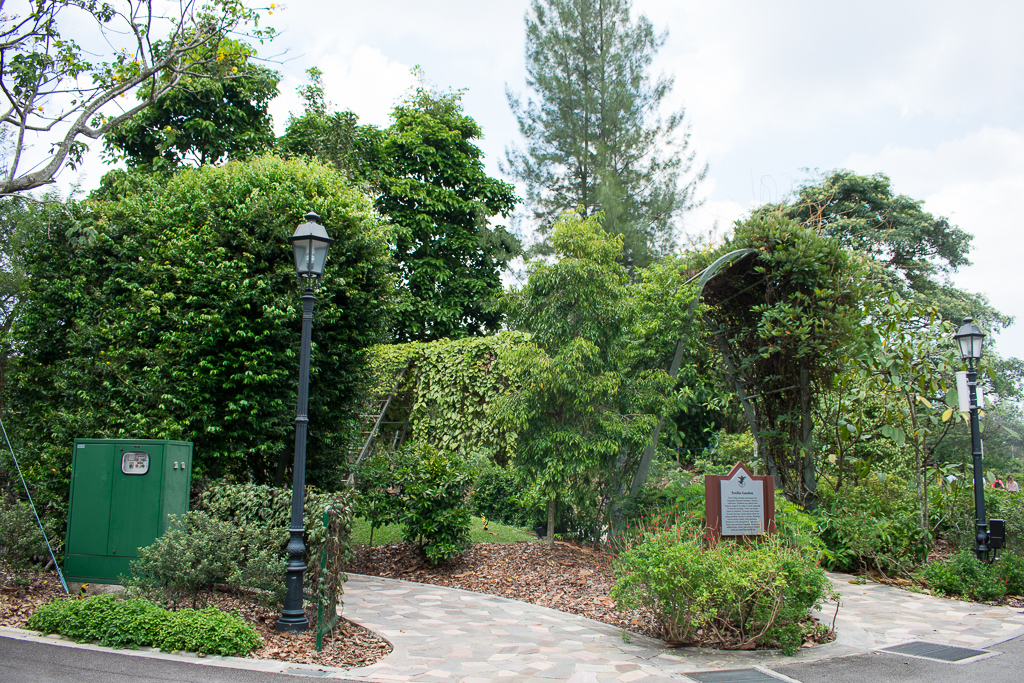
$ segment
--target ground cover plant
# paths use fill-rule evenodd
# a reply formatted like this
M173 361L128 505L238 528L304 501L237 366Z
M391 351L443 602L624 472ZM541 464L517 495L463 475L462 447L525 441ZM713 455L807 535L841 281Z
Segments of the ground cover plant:
M919 575L934 592L944 595L957 596L976 601L991 601L1000 599L1007 595L1024 595L1024 553L1013 551L1001 552L994 563L984 563L978 560L974 550L964 550L944 560L934 560L927 563Z
M114 593L81 599L58 599L40 608L28 621L27 627L45 633L57 633L80 642L98 641L101 645L132 648L150 646L169 651L182 650L204 654L243 656L251 652L260 644L260 638L254 628L239 617L212 607L199 610L189 609L170 611L144 599L124 598Z

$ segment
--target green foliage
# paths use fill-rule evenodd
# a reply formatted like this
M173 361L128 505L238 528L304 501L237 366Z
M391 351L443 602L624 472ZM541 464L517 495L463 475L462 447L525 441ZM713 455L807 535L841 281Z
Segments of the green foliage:
M404 504L401 520L404 528L404 541L415 544L431 564L450 559L462 551L469 543L470 515L467 500L471 479L462 462L455 456L421 443L409 449L413 457L406 461L398 473Z
M200 165L216 163L226 158L241 159L269 149L274 141L269 103L277 95L278 73L250 61L256 50L240 42L228 39L206 49L210 54L198 55L207 65L199 75L189 75L182 86L165 94L136 116L104 136L104 148L110 158L126 158L129 167L150 167L156 170L171 171L185 163ZM144 100L149 94L140 90L138 98Z
M154 646L166 651L185 651L226 656L246 656L262 643L256 630L239 617L211 607L201 610L187 609L171 612L143 599L125 599L115 594L106 594L83 599L58 599L40 608L28 621L27 627L45 633L56 633L83 642L97 641L104 646L135 648L141 646Z
M800 645L809 609L819 607L822 600L831 597L831 588L825 573L812 559L770 537L747 545L726 541L709 544L707 532L698 527L673 527L646 535L617 558L614 568L616 583L610 594L622 608L647 607L655 614L661 637L670 643L743 649L758 647L778 647L791 656Z
M532 526L540 517L541 513L536 505L531 506L527 504L531 497L521 484L521 480L510 466L502 467L495 466L482 473L475 482L471 496L471 504L474 514L507 524L522 527Z
M463 111L460 92L439 93L421 85L393 109L389 128L382 130L360 124L352 111L328 113L319 70L310 69L310 84L299 89L305 101L305 112L299 117L292 116L278 146L287 154L313 156L329 162L368 188L376 198L376 208L396 225L393 255L401 288L391 331L395 341L425 341L481 335L499 330L502 317L495 304L502 291L500 272L522 251L519 240L502 226L489 224L492 218L510 216L517 199L512 185L486 175L482 152L473 142L483 136L479 125Z
M935 486L932 490L933 505L941 514L941 531L960 549L965 551L976 547L973 489L973 475L969 465L964 467L952 467L940 469L940 476L944 471L956 477L942 486ZM1024 495L997 490L987 484L984 489L987 518L1004 519L1006 527L1006 550L1024 554Z
M399 489L394 459L380 449L376 449L365 458L357 471L356 482L355 513L369 523L369 536L366 542L372 546L374 531L378 528L394 523L400 518L402 509L402 500L399 496Z
M526 19L526 57L527 83L534 97L521 98L510 91L507 98L527 144L526 150L511 149L507 156L509 174L526 185L528 203L542 223L540 230L547 234L559 213L581 207L587 216L602 211L609 233L624 236L624 249L615 256L630 268L646 266L674 246L673 229L681 213L692 207L695 188L706 169L693 171L694 155L689 149L681 111L661 119L659 110L672 88L672 78L652 78L651 65L663 41L645 16L631 17L631 0L534 0Z
M726 275L710 280L704 290L710 322L731 380L750 397L745 411L768 473L777 476L778 484L790 500L813 510L817 503L816 450L813 441L813 410L816 395L831 387L834 374L845 366L851 347L860 339L865 314L862 303L873 292L863 258L842 248L838 242L772 213L758 213L736 226L733 240L705 258L711 259L741 247L756 251L734 263Z
M530 541L536 541L538 537L531 531L527 531L487 519L487 528L484 530L484 519L478 516L472 516L471 521L469 535L470 544L485 543L510 543ZM394 544L401 543L403 539L403 527L398 524L391 524L375 529L375 543L384 544ZM369 524L364 520L356 518L353 523L353 543L362 544L369 544Z
M187 599L196 607L199 592L211 589L218 584L254 592L258 601L273 605L279 604L284 598L284 576L287 559L285 547L289 538L291 493L289 489L252 485L213 484L202 495L196 509L175 520L172 527L147 548L140 549L139 559L132 564L132 575L127 584L135 592L148 598L175 605ZM310 489L305 497L304 523L306 527L307 565L317 567L306 575L307 592L316 593L322 583L340 574L337 565L349 556L351 513L348 492L320 493ZM319 561L327 544L335 560L325 573L320 571ZM322 525L322 515L327 506L333 510L333 537Z
M329 163L355 181L367 182L379 176L380 160L380 141L384 132L371 125L359 125L357 115L350 111L329 113L322 82L322 73L316 66L306 70L311 82L297 89L305 102L304 112L300 115L289 114L285 133L277 142L277 151L286 156L307 156Z
M301 312L288 237L307 210L316 209L335 241L320 290L313 329L307 474L311 484L334 484L347 442L346 421L367 377L364 348L381 340L392 284L386 273L388 233L365 200L336 172L320 164L264 157L251 162L181 171L166 181L140 175L108 176L98 200L79 205L67 213L54 212L48 240L43 232L24 251L30 283L12 337L17 353L15 381L6 386L14 433L47 436L25 444L23 468L58 508L69 494L70 444L78 436L167 438L193 441L197 474L231 474L243 481L267 482L292 457ZM65 234L91 234L91 245L80 246Z
M893 193L889 178L881 173L863 177L846 170L836 170L802 186L790 202L780 207L765 207L760 211L771 211L781 208L782 214L839 241L844 247L868 254L884 268L893 286L925 307L938 307L944 319L957 321L969 315L982 320L987 328L1009 324L1010 320L991 307L983 296L971 294L950 285L945 276L968 264L972 236L942 217L937 218L922 209L923 201Z
M44 537L30 505L23 501L8 501L6 496L0 493L0 559L14 567L29 567L46 565L51 559ZM41 517L46 534L55 555L60 559L62 552L64 525L61 519L45 515Z
M1007 586L1000 576L998 567L980 562L973 552L965 550L952 557L948 562L932 561L925 566L922 576L933 590L949 595L958 595L972 600L983 601L996 599L1006 594ZM1018 569L1018 563L1012 560L1012 569Z
M531 333L531 341L514 350L511 365L514 369L508 390L496 407L499 424L518 435L514 465L523 478L551 502L557 497L572 505L588 535L599 535L606 512L603 504L622 493L650 436L672 382L665 371L634 363L623 336L626 325L627 271L614 260L621 252L621 238L610 236L600 228L601 215L586 218L568 212L560 218L551 237L558 262L534 261L529 264L530 276L526 287L507 296L511 324ZM549 537L553 531L553 520L549 515Z
M212 0L201 5L184 3L177 10L148 3L115 3L98 0L40 0L9 9L2 17L3 40L0 49L4 117L0 122L0 137L13 141L0 182L0 197L50 184L64 165L77 166L88 147L80 138L97 139L190 80L205 77L235 43L226 36L253 37L261 42L273 38L273 28L258 29L260 11L239 0ZM46 162L40 165L24 151L36 145L51 149ZM143 95L135 106L125 106L123 97L140 90ZM84 55L82 45L91 49Z
M215 519L202 512L193 511L174 519L169 529L149 546L139 549L139 558L131 563L132 576L125 583L130 590L151 599L163 599L174 605L186 598L191 598L194 608L199 591L212 589L215 583L225 582L234 571L241 554L242 542L235 527L229 523ZM283 564L279 569L283 575Z
M865 479L858 486L846 487L839 492L826 496L817 514L822 536L829 549L828 562L832 568L847 571L860 570L873 567L885 573L908 575L926 559L930 543L930 535L919 528L914 492L904 482L893 476L888 476L882 481L877 478Z
M188 651L225 656L243 656L251 652L262 643L256 629L237 616L222 611L212 606L199 610L186 609L170 612L167 616L160 635L153 644L165 651Z
M392 125L387 129L380 152L383 164L377 208L400 227L396 234L395 250L402 287L394 330L395 339L402 341L481 335L498 330L502 316L496 305L502 291L500 273L521 250L519 241L502 226L489 226L489 220L496 216L509 217L516 201L513 185L486 175L482 151L472 142L483 134L475 120L463 113L460 93L436 93L422 86L392 111Z
M412 372L408 374L405 384L410 390L408 420L411 424L410 438L417 442L430 444L443 451L457 453L467 462L483 464L491 460L504 461L514 451L515 433L500 424L493 410L503 392L515 379L517 350L528 346L527 337L521 333L504 332L495 336L457 340L441 340L417 346L411 356L413 363Z

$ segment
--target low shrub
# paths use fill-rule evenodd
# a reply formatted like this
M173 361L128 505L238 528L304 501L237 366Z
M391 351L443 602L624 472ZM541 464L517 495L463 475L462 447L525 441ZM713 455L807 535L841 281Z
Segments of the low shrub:
M462 462L453 454L442 452L429 445L421 444L412 448L416 458L408 460L398 473L404 504L401 519L404 529L403 536L407 542L415 544L431 564L452 558L469 545L470 513L467 503L470 479Z
M30 505L23 501L7 501L4 495L0 493L0 558L12 566L23 568L46 565L51 560L45 539ZM62 548L63 520L43 517L43 526L55 555L59 558Z
M82 599L61 598L42 606L27 622L26 627L46 633L56 633L83 642L97 641L104 646L133 648L150 645L165 650L184 650L192 652L230 656L245 656L261 644L260 637L254 628L239 617L211 607L201 610L188 609L172 612L142 598L123 598L114 593Z
M930 588L945 595L960 596L977 601L995 600L1006 594L1006 584L999 575L998 566L983 563L970 551L962 551L946 561L932 561L927 564L922 573L923 578Z
M167 613L158 637L154 639L154 645L165 651L183 650L203 654L213 654L225 656L243 656L251 652L262 643L255 628L236 615L230 614L213 607L208 607L200 610L186 609Z
M198 593L221 583L236 589L250 590L257 601L270 605L281 604L285 593L284 581L287 559L285 548L289 538L291 492L286 489L255 485L213 484L201 494L197 509L175 520L170 529L147 548L140 549L139 559L132 563L132 575L124 581L134 594L174 606L187 599L197 608ZM328 504L335 512L332 557L347 558L350 546L351 516L350 493L325 493L309 490L305 498L306 566L316 565L329 538L321 519ZM306 590L317 594L318 571L307 575Z
M838 493L824 494L817 515L822 537L830 553L826 559L829 568L847 571L855 571L873 567L884 573L908 575L926 559L930 544L930 536L920 530L915 493L904 481L890 475L883 481L872 479L863 480L857 485L845 488Z
M175 605L186 599L191 599L194 608L199 591L212 589L216 583L225 583L237 569L242 553L242 544L240 530L231 523L216 519L204 512L193 511L173 518L170 528L150 545L139 549L139 557L131 563L131 577L126 577L123 583L133 594Z
M834 595L824 571L811 559L772 536L747 543L728 541L712 542L708 531L700 527L674 527L647 535L618 557L614 565L615 585L610 595L623 608L647 607L655 614L661 637L670 643L734 649L761 647L779 647L787 654L793 654L802 642L809 609L819 606L822 600Z

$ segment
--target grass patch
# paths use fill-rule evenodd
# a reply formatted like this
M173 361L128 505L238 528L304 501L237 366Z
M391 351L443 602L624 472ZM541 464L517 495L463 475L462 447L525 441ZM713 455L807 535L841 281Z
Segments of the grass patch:
M482 518L475 516L471 519L470 539L471 543L512 543L520 541L537 541L536 535L528 531L505 525L492 521L488 521L488 529L484 531ZM374 529L373 544L378 545L402 542L402 525L393 524ZM368 544L370 539L370 526L364 518L356 518L353 522L351 538L354 544Z

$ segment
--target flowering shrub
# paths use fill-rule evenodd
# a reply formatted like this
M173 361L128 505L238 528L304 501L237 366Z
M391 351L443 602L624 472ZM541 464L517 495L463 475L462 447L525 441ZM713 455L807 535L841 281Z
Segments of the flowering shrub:
M745 543L729 541L714 542L708 530L700 524L685 524L659 529L654 527L631 542L631 547L617 558L614 568L616 583L610 595L624 608L646 607L654 613L662 638L673 644L708 646L729 649L778 647L792 655L801 644L809 608L819 607L822 600L835 597L827 578L817 562L775 537L767 537Z
M948 595L957 595L977 601L993 600L1006 594L1006 586L998 575L998 569L994 566L981 563L971 551L962 551L946 562L938 561L929 562L923 572L923 577L929 587L940 593Z
M856 486L845 488L839 493L825 496L817 514L822 536L830 553L826 560L830 568L851 571L873 567L885 573L909 574L926 559L930 544L930 537L921 531L913 492L906 484L892 475L883 481L868 479Z

